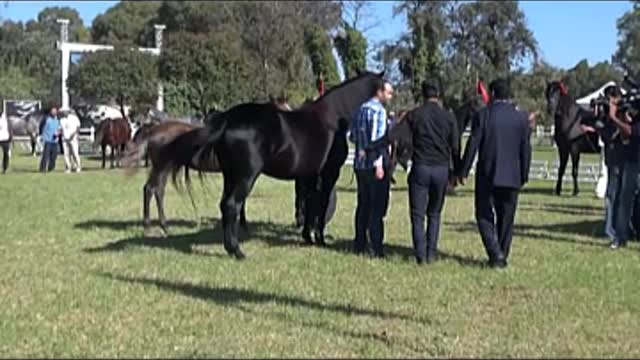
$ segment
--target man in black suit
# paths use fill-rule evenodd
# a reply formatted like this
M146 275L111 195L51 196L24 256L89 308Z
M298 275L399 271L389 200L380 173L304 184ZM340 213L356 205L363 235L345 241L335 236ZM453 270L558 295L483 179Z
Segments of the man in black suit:
M519 110L510 100L510 90L508 82L503 79L497 79L490 86L492 102L485 108L481 110L473 120L471 137L469 138L457 177L458 183L463 184L471 169L476 153L480 152L476 168L475 201L476 218L483 243L489 257L489 266L506 268L512 240L514 220L520 188L528 181L531 155L529 120L534 118L535 114L528 116L526 112Z

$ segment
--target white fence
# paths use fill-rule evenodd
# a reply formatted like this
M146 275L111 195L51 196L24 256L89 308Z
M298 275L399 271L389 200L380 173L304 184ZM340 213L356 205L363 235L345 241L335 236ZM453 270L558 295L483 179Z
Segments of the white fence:
M532 160L529 175L530 180L540 180L557 181L558 176L559 161ZM578 176L578 181L584 183L597 183L601 170L601 163L589 163L581 162L579 167ZM569 162L566 167L565 174L563 178L563 182L573 182L571 174L571 163ZM345 165L352 165L355 157L355 153L353 149L350 149ZM408 162L409 168L411 167L411 161ZM471 173L473 174L475 168L472 168ZM403 169L399 165L396 169Z
M559 165L558 161L532 160L529 179L556 181ZM579 182L593 183L597 182L601 168L601 163L589 163L581 162L579 172ZM84 154L89 154L94 152L93 145L95 138L95 127L81 128L79 136L80 144L80 152ZM553 127L546 128L538 125L532 137L539 139L548 139L553 137ZM28 136L15 136L14 141L15 145L26 152L31 151L30 144L30 140ZM563 181L568 182L572 181L571 172L571 164L568 162ZM352 166L354 158L354 150L350 149L347 160L345 165ZM37 154L42 151L42 143L39 138L36 147ZM469 135L467 130L464 135Z

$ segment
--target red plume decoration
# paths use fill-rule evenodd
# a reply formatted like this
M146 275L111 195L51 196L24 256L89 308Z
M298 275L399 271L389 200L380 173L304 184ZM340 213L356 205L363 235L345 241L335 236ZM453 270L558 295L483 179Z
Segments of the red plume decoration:
M566 85L561 81L559 81L559 85L561 93L563 96L567 96L568 95L568 91Z
M488 92L485 87L483 82L482 81L478 81L477 84L477 93L481 95L484 103L487 104L489 103L489 96Z

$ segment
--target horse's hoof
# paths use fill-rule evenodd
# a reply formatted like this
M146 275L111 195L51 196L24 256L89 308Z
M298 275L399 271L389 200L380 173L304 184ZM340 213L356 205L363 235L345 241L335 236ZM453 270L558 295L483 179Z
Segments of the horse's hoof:
M165 228L161 228L159 233L159 237L163 238L167 238L168 236L168 232Z
M305 244L310 245L314 244L313 243L313 240L309 231L304 231L303 229L302 236L303 239Z
M242 260L246 259L246 255L238 248L231 250L227 250L228 254L233 257L237 260Z
M149 238L154 237L154 235L151 229L152 228L145 228L143 232L143 234L145 238Z

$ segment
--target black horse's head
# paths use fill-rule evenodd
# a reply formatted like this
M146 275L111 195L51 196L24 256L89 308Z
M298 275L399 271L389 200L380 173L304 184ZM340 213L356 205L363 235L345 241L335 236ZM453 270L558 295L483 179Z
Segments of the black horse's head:
M549 116L554 116L557 110L560 100L564 96L568 96L568 92L566 87L562 81L553 81L548 83L545 91L545 96L547 103L547 112Z

